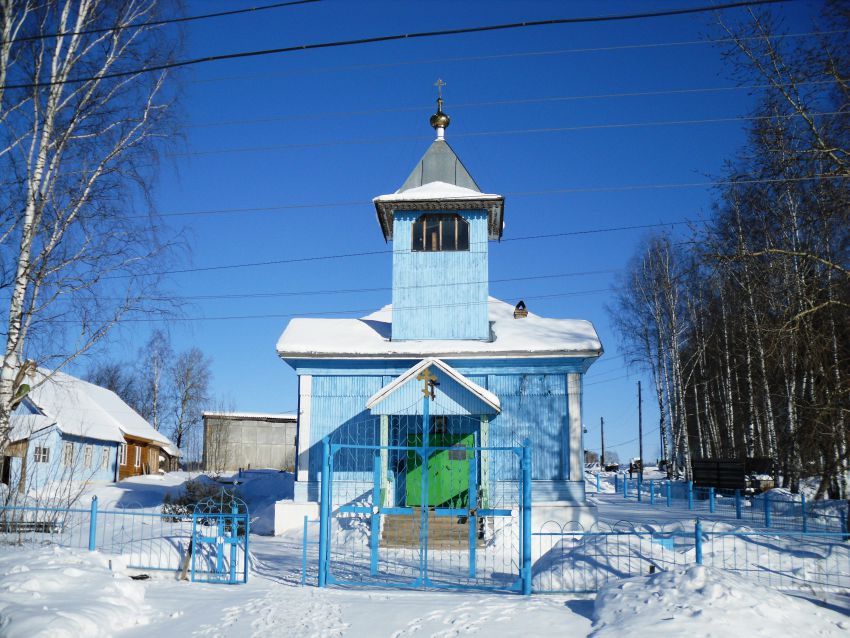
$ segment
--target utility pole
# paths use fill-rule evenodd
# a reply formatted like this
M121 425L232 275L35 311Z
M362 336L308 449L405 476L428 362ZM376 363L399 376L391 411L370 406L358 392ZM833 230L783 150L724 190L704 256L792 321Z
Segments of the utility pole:
M604 472L605 466L605 459L604 428L604 417L600 417L601 433L601 453L600 462L601 468Z
M641 384L640 379L637 384L638 386L638 414L639 436L639 446L640 468L640 476L643 477L644 458L643 457L643 439L642 416L642 405Z

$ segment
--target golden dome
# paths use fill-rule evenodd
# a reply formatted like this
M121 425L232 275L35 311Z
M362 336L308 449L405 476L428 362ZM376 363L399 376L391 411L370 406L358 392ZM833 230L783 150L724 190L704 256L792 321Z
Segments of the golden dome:
M440 128L446 129L450 123L450 117L442 111L442 105L443 101L441 97L437 101L437 113L431 116L430 121L431 126L435 129Z

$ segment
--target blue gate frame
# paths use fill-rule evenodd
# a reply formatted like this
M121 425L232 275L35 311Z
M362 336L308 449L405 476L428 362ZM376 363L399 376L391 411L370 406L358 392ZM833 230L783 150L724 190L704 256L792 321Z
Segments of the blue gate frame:
M239 499L234 498L226 499L223 494L221 499L206 499L195 506L192 517L191 566L191 582L205 582L231 584L245 584L248 578L248 569L250 521L246 504Z
M328 438L323 439L322 450L319 556L319 585L370 586L426 589L444 588L498 590L531 594L531 451L527 440L522 447L468 447L460 448L474 459L469 465L469 487L466 507L451 506L419 507L385 504L383 496L384 479L381 455L392 452L417 454L421 464L421 495L429 495L429 472L424 469L435 452L459 449L429 446L428 398L424 402L422 446L367 445L331 443ZM334 458L341 453L357 455L362 465L371 463L371 480L361 481L355 494L341 497L336 507ZM410 516L410 528L413 533L418 521L418 548L414 537L408 551L396 550L392 559L386 559L383 573L379 568L382 524L387 516L394 516L399 522ZM480 497L481 478L478 461L485 455L501 455L503 465L513 463L516 470L514 480L503 480L502 500L488 498L499 502L487 502ZM433 547L429 540L429 522L432 516L437 520L454 518L465 521L468 535L465 550L467 556L459 556L457 548L450 550ZM515 523L520 532L502 543L509 555L488 559L487 552L493 553L495 542L479 549L479 529L488 524L512 532L511 528ZM332 524L342 520L352 521L356 540L340 541L332 535ZM510 569L500 573L492 567L500 561ZM332 546L343 558L333 561ZM484 564L483 574L479 564L480 553ZM368 536L368 545L361 540L364 535Z

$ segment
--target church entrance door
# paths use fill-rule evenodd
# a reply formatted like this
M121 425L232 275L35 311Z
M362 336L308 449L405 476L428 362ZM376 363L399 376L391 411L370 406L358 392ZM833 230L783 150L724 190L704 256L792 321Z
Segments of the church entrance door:
M410 448L407 453L406 492L406 507L438 507L461 508L468 507L470 488L477 490L479 486L470 484L470 478L474 481L478 473L471 465L476 463L475 454L475 434L456 434L443 432L430 435L431 452L428 458L426 470L428 474L427 486L428 492L427 499L423 499L422 488L422 459L416 448L417 440L412 437L409 442Z

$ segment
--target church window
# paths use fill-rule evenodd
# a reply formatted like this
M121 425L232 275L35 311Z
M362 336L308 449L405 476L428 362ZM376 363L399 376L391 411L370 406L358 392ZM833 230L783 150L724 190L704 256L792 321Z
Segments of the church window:
M414 223L412 231L412 250L429 252L440 251L454 251L469 250L469 223L458 214L426 214L418 217Z

